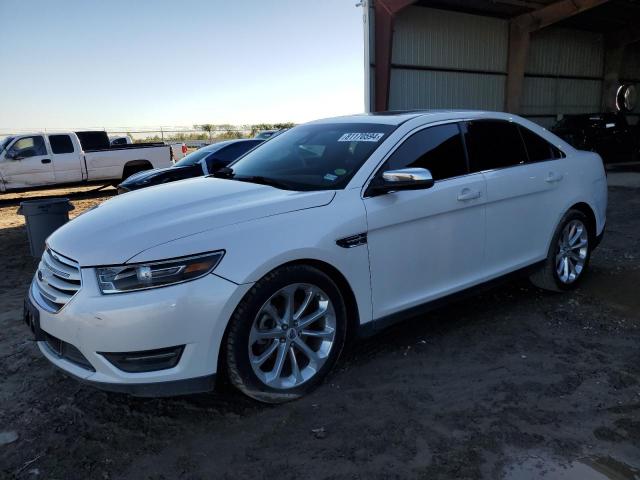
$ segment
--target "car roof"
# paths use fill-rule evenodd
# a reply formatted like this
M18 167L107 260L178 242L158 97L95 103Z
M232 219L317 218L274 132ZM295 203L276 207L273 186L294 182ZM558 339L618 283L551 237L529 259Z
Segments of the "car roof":
M218 150L218 149L234 143L238 143L250 141L264 141L261 139L250 138L248 139L235 139L218 142L202 147L198 150Z
M511 119L517 116L508 113L479 110L442 110L420 110L388 111L351 115L322 119L309 123L367 123L378 124L399 125L407 121L420 117L434 122L447 120L464 119L495 118L493 119Z

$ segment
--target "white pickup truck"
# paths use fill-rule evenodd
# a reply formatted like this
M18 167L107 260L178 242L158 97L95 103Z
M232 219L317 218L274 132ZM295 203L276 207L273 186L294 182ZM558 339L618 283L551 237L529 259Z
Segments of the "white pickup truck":
M119 183L134 173L148 169L167 167L172 165L170 147L161 143L145 144L132 144L111 146L106 132L96 131L83 132L44 133L22 134L6 137L0 140L0 192L31 189L53 185L87 183Z

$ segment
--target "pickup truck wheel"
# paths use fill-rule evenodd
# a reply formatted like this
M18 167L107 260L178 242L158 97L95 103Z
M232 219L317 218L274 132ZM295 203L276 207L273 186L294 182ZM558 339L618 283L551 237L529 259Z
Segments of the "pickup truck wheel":
M339 290L331 278L318 269L303 265L293 265L275 270L256 283L238 306L231 319L226 338L225 350L227 369L231 383L248 396L265 403L281 403L297 399L309 392L319 385L338 359L345 342L346 332L346 307Z
M554 234L544 266L538 271L530 276L531 283L542 289L559 292L571 290L578 286L588 268L593 242L591 225L585 214L577 210L569 210L559 224Z
M126 166L123 171L122 182L123 182L128 178L133 175L142 171L149 170L153 168L151 164L140 164L142 165Z

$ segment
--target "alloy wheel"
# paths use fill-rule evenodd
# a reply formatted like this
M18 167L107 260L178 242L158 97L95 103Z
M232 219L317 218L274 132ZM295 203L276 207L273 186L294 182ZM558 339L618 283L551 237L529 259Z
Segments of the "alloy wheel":
M258 378L263 384L276 389L287 389L297 387L315 376L327 360L335 341L336 329L336 316L334 307L328 295L318 287L310 284L295 283L276 291L261 308L253 321L249 335L248 350L251 367Z
M584 269L588 254L588 233L585 225L581 220L574 219L566 224L561 233L558 243L556 255L555 259L556 263L556 272L559 279L563 284L570 284L576 281Z

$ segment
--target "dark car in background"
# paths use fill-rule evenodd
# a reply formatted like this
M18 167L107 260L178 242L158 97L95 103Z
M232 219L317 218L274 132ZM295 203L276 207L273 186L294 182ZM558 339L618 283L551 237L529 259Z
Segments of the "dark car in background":
M552 127L551 131L562 138L576 148L582 150L589 150L597 152L603 159L604 163L612 163L639 160L640 152L640 127L630 125L623 113L598 113L595 114L566 115Z
M261 139L239 139L220 142L203 147L187 155L174 165L166 168L147 170L130 176L118 186L118 194L155 185L211 174L224 167L265 141Z

